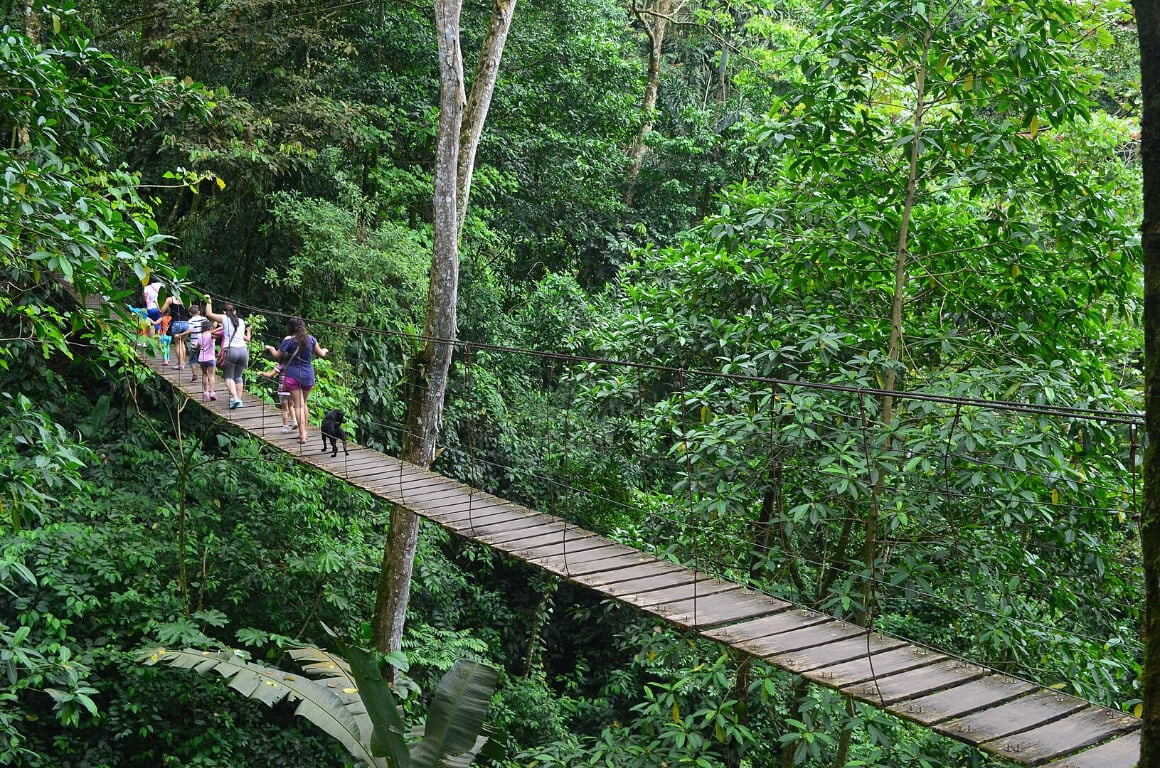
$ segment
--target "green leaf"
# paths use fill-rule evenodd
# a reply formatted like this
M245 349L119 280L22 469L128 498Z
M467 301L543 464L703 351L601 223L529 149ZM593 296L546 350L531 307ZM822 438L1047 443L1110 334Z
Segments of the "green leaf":
M425 725L423 739L412 748L412 764L417 768L437 768L450 758L457 756L468 756L467 762L449 763L467 765L486 740L480 734L498 679L498 670L472 660L460 659L443 677L436 691Z
M386 768L388 764L372 755L368 740L359 725L359 714L366 716L361 701L351 694L343 695L343 687L335 687L330 680L321 682L248 661L241 653L230 650L211 651L190 649L174 652L161 647L138 652L137 660L149 666L164 662L176 668L191 669L201 674L214 670L229 681L230 687L247 697L257 699L272 706L289 696L301 700L295 714L305 718L338 740L356 758L371 766ZM310 659L326 653L317 649L309 649ZM338 680L350 681L336 664ZM327 657L323 663L334 663L334 659Z
M339 638L338 642L340 649L349 661L356 686L373 726L370 742L372 754L389 757L393 766L404 768L410 764L410 755L403 736L406 730L398 705L388 685L383 679L377 663L372 653L363 649L345 645Z

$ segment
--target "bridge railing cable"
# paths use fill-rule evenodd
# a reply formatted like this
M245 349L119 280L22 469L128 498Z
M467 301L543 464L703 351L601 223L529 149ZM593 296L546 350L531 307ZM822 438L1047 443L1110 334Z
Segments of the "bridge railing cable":
M481 489L543 510L563 521L558 547L569 562L569 530L580 526L693 568L692 614L710 597L700 591L701 576L724 579L839 616L852 615L849 598L859 584L870 586L864 610L880 629L895 633L953 622L957 650L982 663L994 661L1003 644L993 639L995 626L1022 637L1024 662L1053 656L1052 643L1112 644L1134 654L1133 616L1106 601L1110 549L1132 547L1138 510L1138 412L1001 401L711 371L456 340L437 469ZM401 390L367 396L355 417L362 442L396 451L407 439ZM415 334L309 319L310 327L370 344L381 338L393 351L388 387L401 388L409 351L426 341ZM1039 617L1065 610L1083 620L1051 638ZM266 316L269 330L289 315L234 302L240 311ZM871 503L878 503L879 529L866 529ZM879 404L889 394L894 406L888 423ZM475 530L474 495L467 513Z

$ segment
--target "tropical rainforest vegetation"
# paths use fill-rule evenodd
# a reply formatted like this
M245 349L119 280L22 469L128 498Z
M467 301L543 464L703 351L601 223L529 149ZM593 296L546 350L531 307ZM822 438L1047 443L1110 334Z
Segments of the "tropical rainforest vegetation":
M434 469L622 541L800 604L1128 712L1139 712L1144 588L1139 538L1142 383L1140 85L1135 20L1128 2L1098 0L576 0L466 1L459 32L468 84L496 8L514 10L457 235L458 322ZM351 765L351 753L276 697L259 708L218 679L140 662L143 649L204 649L219 667L293 669L285 654L330 645L329 626L358 653L380 640L372 630L390 510L386 502L302 466L183 402L136 361L136 327L125 312L151 274L191 296L229 297L255 325L253 368L294 314L333 350L321 363L311 413L344 406L359 442L396 453L405 447L411 363L421 357L436 227L442 33L430 3L375 0L90 0L80 4L9 0L0 6L0 281L0 766L241 768ZM423 720L445 673L466 657L499 671L489 716L507 745L475 763L506 766L985 766L995 758L498 555L428 524L420 528L401 652L386 654L406 720Z

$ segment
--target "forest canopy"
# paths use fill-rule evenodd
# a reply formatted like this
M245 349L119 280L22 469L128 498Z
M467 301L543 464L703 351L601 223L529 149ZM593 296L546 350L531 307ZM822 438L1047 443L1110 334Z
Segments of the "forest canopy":
M520 0L499 65L457 242L457 328L433 470L678 564L1124 712L1139 714L1143 580L1139 539L1142 382L1140 87L1135 22L1128 3L763 0ZM390 504L296 461L186 403L139 362L162 351L130 312L155 277L165 296L232 302L253 331L245 390L274 403L261 378L291 316L303 317L326 348L309 413L344 408L352 440L397 455L402 450L436 247L441 36L431 4L297 0L86 2L0 5L0 153L0 542L0 766L346 766L351 755L283 702L261 709L216 680L138 662L142 648L205 648L225 663L295 669L285 651L330 644L327 626L354 647L371 645ZM475 764L513 766L978 766L999 764L981 751L889 715L427 524L420 529L401 652L383 657L408 725L423 722L443 676L465 657L499 673L489 717L508 748ZM458 41L470 90L499 3L463 2Z

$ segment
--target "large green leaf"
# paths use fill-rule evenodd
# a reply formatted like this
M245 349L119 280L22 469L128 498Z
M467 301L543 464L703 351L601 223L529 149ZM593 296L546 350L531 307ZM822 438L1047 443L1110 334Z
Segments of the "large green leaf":
M407 745L404 739L405 725L398 705L388 685L383 679L377 663L372 653L361 648L348 646L336 637L340 648L349 660L359 693L373 725L370 741L371 750L375 755L386 756L396 768L407 768L411 761Z
M294 658L306 658L313 663L307 667L308 671L320 671L328 676L323 680L317 681L254 663L233 651L202 651L191 649L176 651L157 648L142 651L137 659L149 666L163 661L174 667L194 670L200 674L214 670L229 681L230 686L247 697L257 699L271 706L288 697L300 702L294 714L304 717L335 738L357 759L374 768L388 768L388 763L371 754L369 735L365 730L366 712L361 700L354 694L358 691L337 659L317 649L310 649L313 653L299 654Z
M412 746L411 757L413 768L449 768L469 765L487 739L480 736L498 677L498 671L487 665L461 658L443 677L436 691L424 728L424 736L420 742Z

